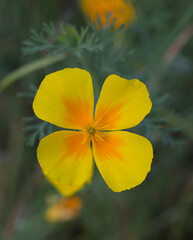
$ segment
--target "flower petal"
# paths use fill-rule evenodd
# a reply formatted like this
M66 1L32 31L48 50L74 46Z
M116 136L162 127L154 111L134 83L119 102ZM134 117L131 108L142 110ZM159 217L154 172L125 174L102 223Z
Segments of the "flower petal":
M96 164L103 178L107 184L113 191L118 192L135 187L136 186L143 182L147 174L150 170L152 160L153 156L153 151L151 143L145 138L141 136L132 133L121 131L115 132L104 132L104 141L93 141L93 151Z
M110 75L105 81L102 88L101 94L98 101L96 108L95 117L96 124L100 129L107 130L117 130L130 128L135 126L139 124L148 113L150 112L152 105L147 88L146 88L145 84L136 79L132 80L127 80L116 75Z
M46 210L45 215L46 220L53 223L59 222L68 221L75 219L79 214L82 208L82 200L81 198L77 196L75 196L65 199L59 199L56 203L52 205Z
M62 184L59 182L52 180L48 177L46 175L47 180L60 192L60 194L66 197L68 197L72 195L78 191L82 188L84 184L83 184L79 186L73 186L66 184Z
M59 131L47 136L41 140L37 150L37 155L39 163L44 173L48 178L61 184L65 184L73 186L79 186L90 180L92 176L93 170L93 162L91 150L89 143L83 141L83 133L75 131Z
M97 0L97 2L92 0L80 0L79 2L82 10L86 18L88 18L98 26L96 27L100 27L97 21L99 16L103 26L107 25L111 23L113 19L116 20L115 24L115 28L119 28L122 24L126 24L128 25L135 21L136 17L136 12L133 5L131 1L127 0L128 1L122 0Z
M75 69L66 68L66 69L52 73L46 76L42 82L38 90L33 103L33 108L35 113L37 117L43 120L51 123L55 125L63 128L74 129L83 129L85 125L92 121L93 117L94 97L93 92L92 79L89 73L85 70L74 68Z

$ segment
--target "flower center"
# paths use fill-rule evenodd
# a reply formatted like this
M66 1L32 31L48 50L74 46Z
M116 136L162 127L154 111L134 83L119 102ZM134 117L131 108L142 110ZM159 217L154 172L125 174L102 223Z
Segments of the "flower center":
M94 134L95 133L95 129L91 126L90 126L87 131L88 131L89 134Z
M99 130L91 126L85 126L85 128L83 132L84 138L83 142L86 142L87 143L91 141L104 141L105 136L104 133L103 133Z

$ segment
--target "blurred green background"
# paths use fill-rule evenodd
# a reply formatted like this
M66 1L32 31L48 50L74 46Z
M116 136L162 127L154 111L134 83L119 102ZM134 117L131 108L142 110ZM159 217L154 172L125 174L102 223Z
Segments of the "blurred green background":
M99 39L104 45L103 50L99 48L98 52L84 52L79 55L68 58L25 75L0 92L0 240L50 240L54 239L61 240L96 240L160 240L164 239L181 240L193 240L193 73L193 2L189 0L166 0L158 1L150 0L133 2L138 10L137 21L127 29L120 30L121 34L116 35L100 32ZM152 116L143 126L135 130L151 139L154 147L154 158L151 171L144 183L133 189L120 193L113 193L106 185L95 167L93 182L76 194L82 198L83 207L79 216L73 221L58 223L50 223L45 220L44 213L48 206L46 200L51 194L58 194L56 190L47 182L42 174L36 158L36 150L39 140L35 139L35 146L28 146L25 141L29 133L25 131L26 125L24 118L33 116L32 105L33 88L38 86L46 74L67 67L82 67L88 69L98 83L99 90L105 78L112 72L127 78L137 77L148 85L153 102ZM56 27L62 22L72 23L79 30L81 26L88 25L76 1L17 0L0 0L0 79L26 64L48 56L44 51L32 55L22 54L23 41L29 38L31 28L41 31L42 22L53 22ZM124 54L127 49L128 55Z

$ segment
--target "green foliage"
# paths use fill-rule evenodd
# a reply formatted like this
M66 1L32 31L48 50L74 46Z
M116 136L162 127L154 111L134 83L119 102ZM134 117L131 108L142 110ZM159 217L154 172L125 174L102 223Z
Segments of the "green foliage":
M34 120L37 120L32 117L26 117L25 116L24 121L27 126L24 129L24 131L31 132L31 134L28 134L30 135L26 137L26 144L32 147L33 146L35 145L36 140L40 141L42 138L52 133L53 131L53 126L50 124L46 122L42 122L35 124L33 124Z
M31 35L28 40L24 41L24 45L23 49L24 53L29 54L40 52L46 54L47 56L52 55L63 52L66 54L71 54L81 58L81 55L84 51L89 52L95 52L103 50L103 44L99 40L94 32L90 32L88 26L84 27L81 27L79 32L73 25L61 23L57 28L53 23L47 24L43 22L42 29L39 34L35 29L31 30Z
M152 142L161 142L165 145L170 145L173 147L180 144L184 144L185 142L181 137L177 137L182 129L183 128L177 127L172 127L169 123L173 115L173 113L166 110L167 101L169 100L169 96L168 95L164 95L160 97L154 95L151 97L153 104L153 106L151 111L149 115L142 121L140 125L131 130L134 132L138 132L140 134L144 135Z

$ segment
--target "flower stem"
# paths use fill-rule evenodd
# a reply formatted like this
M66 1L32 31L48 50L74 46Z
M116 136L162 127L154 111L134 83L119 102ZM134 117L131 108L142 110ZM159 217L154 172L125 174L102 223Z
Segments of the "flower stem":
M33 72L50 65L57 62L61 61L64 57L64 56L63 52L61 55L61 53L54 56L49 57L40 59L25 65L9 74L3 78L0 82L0 90L4 90L13 83L23 77Z

